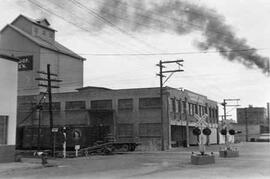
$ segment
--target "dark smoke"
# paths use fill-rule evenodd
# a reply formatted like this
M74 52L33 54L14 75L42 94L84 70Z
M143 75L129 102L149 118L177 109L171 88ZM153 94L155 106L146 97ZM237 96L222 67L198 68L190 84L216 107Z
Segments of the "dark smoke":
M249 68L257 67L265 73L268 71L267 62L268 62L268 58L259 55L256 50L248 45L245 39L237 37L230 26L225 23L225 18L214 10L201 5L192 4L192 3L179 0L102 0L89 1L87 0L75 0L57 1L49 0L45 1L37 0L28 0L43 3L44 7L48 8L48 1L53 6L53 10L59 12L80 26L89 29L89 31L98 32L104 29L108 26L112 26L123 29L124 31L133 32L152 31L153 29L159 32L166 32L175 33L179 35L184 35L196 31L200 31L203 36L202 40L195 43L196 47L202 50L216 49L222 56L231 61L237 61Z
M225 23L225 18L214 10L209 8L178 0L160 1L157 3L139 0L132 2L125 0L103 0L98 9L98 14L107 19L114 24L118 25L122 28L133 31L142 31L150 28L160 31L170 31L179 35L190 33L194 31L201 31L204 38L204 40L196 43L197 47L202 50L215 49L220 52L222 56L231 61L238 61L245 65L246 67L251 68L255 66L259 68L264 72L267 72L267 64L268 58L260 56L255 49L249 46L244 39L237 37L230 26ZM105 24L100 24L99 28L103 28Z

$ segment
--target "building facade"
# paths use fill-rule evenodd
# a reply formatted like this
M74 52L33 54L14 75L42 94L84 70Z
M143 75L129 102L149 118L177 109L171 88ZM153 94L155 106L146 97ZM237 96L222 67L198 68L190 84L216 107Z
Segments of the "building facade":
M237 108L237 124L234 124L234 127L238 130L242 132L242 133L237 135L239 141L254 141L259 138L259 137L262 133L266 133L269 132L269 122L268 118L267 109L263 107L256 107L250 106L246 108Z
M107 126L111 134L115 137L117 141L125 141L135 139L142 145L138 146L140 150L158 150L162 149L162 144L164 149L169 149L170 147L187 145L187 136L189 136L189 142L192 146L197 144L197 137L193 135L192 130L196 124L195 114L199 115L208 114L209 117L207 121L212 132L208 140L209 144L214 144L218 143L218 107L217 102L210 100L205 96L186 90L180 90L168 87L164 88L163 103L163 122L161 122L161 104L159 88L121 89L117 90L95 87L86 87L78 89L78 92L58 93L53 94L53 103L54 125L58 127L65 126L72 126L76 129L76 126ZM27 126L37 126L39 115L37 112L27 119L27 117L33 108L41 99L42 95L32 95L28 96L20 96L18 99L18 127ZM49 126L48 102L45 99L44 106L42 113L41 126Z
M15 162L15 150L16 122L17 92L17 78L18 60L16 58L0 54L0 85L1 83L0 92L0 99L1 97L0 104L0 162Z
M15 20L4 27L0 32L0 53L14 56L20 59L18 70L18 95L29 95L38 94L45 90L37 85L40 83L35 79L44 76L36 71L40 71L47 72L47 64L51 64L51 73L57 74L59 79L64 81L55 85L60 86L59 90L54 88L54 92L67 92L72 91L83 86L83 64L84 58L76 54L59 43L55 39L55 35L56 31L52 28L46 19L33 19L20 15Z
M237 123L240 124L247 124L245 123L251 124L262 125L266 125L267 123L267 112L266 108L262 107L256 107L250 106L246 108L237 108Z

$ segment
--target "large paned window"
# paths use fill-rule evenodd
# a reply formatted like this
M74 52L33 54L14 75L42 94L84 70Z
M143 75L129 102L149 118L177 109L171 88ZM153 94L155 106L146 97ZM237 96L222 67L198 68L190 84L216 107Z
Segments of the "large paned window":
M173 98L171 98L171 110L174 114L176 112L176 108L175 99Z
M133 108L133 99L119 99L118 102L118 109L121 110L132 110Z
M156 108L160 108L161 104L160 106L160 98L140 98L139 101L139 108L141 109Z
M139 125L139 135L142 137L159 137L161 135L161 131L160 124L154 123L142 123L140 124Z
M91 102L91 109L112 109L112 100L94 100L92 101Z
M82 109L86 109L86 105L85 101L67 101L65 105L65 109L68 110L75 110Z
M182 112L183 106L182 108L181 103L182 105L181 100L179 100L177 101L178 105L178 112L180 113L184 113Z
M61 103L59 102L52 102L52 110L55 111L60 111L61 107ZM49 103L43 103L42 106L43 106L43 110L49 110Z
M0 145L8 144L7 143L7 138L8 130L7 132L8 128L8 116L0 116Z

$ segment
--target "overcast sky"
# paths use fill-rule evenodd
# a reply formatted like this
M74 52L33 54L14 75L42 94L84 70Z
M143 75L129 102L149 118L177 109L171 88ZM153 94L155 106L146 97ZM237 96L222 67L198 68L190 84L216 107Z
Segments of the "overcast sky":
M104 0L94 0L90 1L82 0L49 1L43 0L0 0L0 29L9 23L20 14L33 18L46 17L50 22L52 27L57 30L56 40L87 59L84 64L84 86L101 86L115 89L126 88L159 87L158 67L155 65L161 60L171 60L184 59L184 72L174 74L165 85L177 88L184 88L207 96L211 99L220 102L225 98L241 98L240 104L243 108L249 105L265 107L267 102L270 102L270 78L255 66L250 69L236 60L231 61L220 55L214 47L207 50L196 48L196 43L204 39L201 31L194 27L199 26L204 26L204 22L192 22L192 26L187 26L190 23L182 19L179 21L186 26L181 32L173 30L175 24L170 24L171 17L176 18L175 12L152 12L154 17L159 19L159 25L147 23L149 21L143 21L135 25L128 16L118 9L115 16L108 16L107 12L103 14L95 14L103 4ZM223 16L222 23L228 25L238 39L246 39L246 43L249 47L258 49L257 53L264 58L270 56L270 0L193 0L192 3L199 12L194 12L193 8L184 8L183 13L192 13L199 17L201 12L217 14ZM146 1L147 8L167 6L168 1ZM127 5L128 9L134 11L139 8L130 0ZM214 29L211 33L222 34L224 29ZM105 11L114 13L113 8L108 4ZM170 65L167 69L178 69L177 65ZM227 109L233 113L236 112L232 109ZM231 49L244 49L241 47ZM155 7L150 3L155 2ZM42 9L35 4L41 5ZM200 6L204 11L199 10ZM143 16L139 14L140 18L148 15Z

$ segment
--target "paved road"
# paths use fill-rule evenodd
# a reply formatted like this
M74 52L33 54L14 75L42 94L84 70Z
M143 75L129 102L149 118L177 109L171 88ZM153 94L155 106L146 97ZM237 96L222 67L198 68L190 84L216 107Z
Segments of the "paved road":
M207 148L209 152L214 152L216 156L216 164L195 166L190 164L190 152L198 149L193 147L188 149L175 149L164 152L152 152L147 153L137 152L128 154L105 156L94 156L87 158L65 159L49 160L50 163L58 166L54 167L49 167L45 168L41 167L35 167L23 169L8 170L6 171L0 172L0 178L73 178L157 178L223 178L270 178L270 143L243 143L238 145L240 152L240 157L227 159L219 158L217 153L219 146L211 146ZM24 159L23 161L27 163L35 163L40 161L29 159Z

